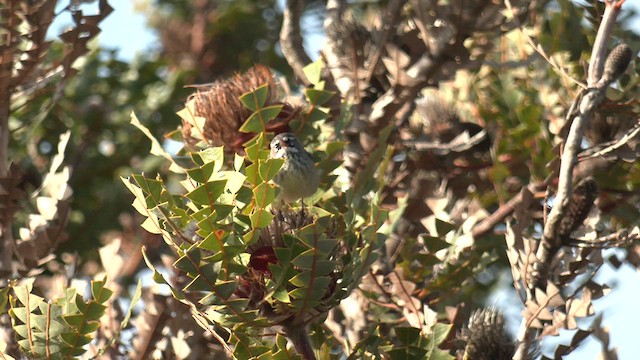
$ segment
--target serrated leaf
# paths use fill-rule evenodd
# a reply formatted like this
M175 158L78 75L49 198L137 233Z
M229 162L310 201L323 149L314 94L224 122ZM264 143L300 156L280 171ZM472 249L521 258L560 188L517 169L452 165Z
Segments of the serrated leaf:
M187 170L186 170L189 177L199 183L203 184L208 181L209 181L214 171L214 163L206 163L199 167Z
M263 158L259 155L261 154L261 150L265 148L265 142L264 133L260 132L258 135L244 144L245 150L247 157L251 162L256 163L259 158Z
M316 85L320 82L323 69L324 69L324 62L320 59L307 65L303 68L303 72L311 84Z
M272 180L279 171L284 163L284 159L267 159L267 160L259 162L259 171L261 179L266 182Z
M139 121L134 112L131 112L131 118L130 123L138 128L151 142L151 146L150 153L154 155L163 157L171 163L169 170L176 173L184 173L184 169L175 162L170 154L167 153L159 142L143 124Z
M254 197L257 207L261 208L265 208L273 202L276 196L276 189L274 185L264 182L257 186L253 189Z
M183 289L185 292L204 291L211 291L211 287L209 283L203 276L199 275L198 275Z
M405 347L407 348L395 349L391 350L387 352L391 360L422 360L427 359L427 350L421 348L413 347Z
M419 342L421 335L421 330L417 328L411 327L395 327L394 330L396 334L396 338L403 344L407 346L409 345L416 344Z
M329 117L328 113L327 113L319 108L315 107L314 107L304 114L304 118L306 122L307 123L311 123L323 120L325 120Z
M201 205L207 205L212 206L224 191L226 184L227 180L219 180L215 181L211 181L199 186L185 196L195 203Z
M266 131L266 124L280 113L282 109L283 105L273 105L271 106L265 107L254 112L245 122L239 129L241 132L250 133L258 133Z
M224 164L224 147L219 146L217 147L210 147L200 151L198 154L204 163L207 164L211 163L213 166L213 172L215 173L219 172Z
M250 216L251 224L253 228L262 228L268 226L271 221L272 221L275 216L268 211L263 208L256 208Z
M289 296L288 292L283 288L279 288L274 292L272 296L277 300L283 303L287 303L287 304L291 302L291 298Z
M201 259L201 251L197 248L193 248L187 252L175 261L173 265L175 268L188 274L198 273L198 267L200 263Z
M92 294L95 300L99 303L104 303L108 301L113 293L113 291L105 287L104 288L105 282L103 281L91 281L91 288Z
M236 194L242 187L247 177L243 173L228 171L227 171L220 173L226 181L225 192L229 194Z
M324 104L336 93L329 91L322 90L307 88L309 89L305 89L305 95L311 105L319 106Z
M245 93L246 94L241 95L239 99L243 105L252 111L255 111L263 107L266 101L268 94L269 88L268 84L263 84L253 91Z
M214 287L215 289L216 294L225 300L229 299L235 290L237 286L237 285L236 281L220 281L222 282L217 282Z
M305 269L309 269L313 267L315 262L318 260L318 255L316 249L310 249L305 251L301 254L296 257L292 260L292 264L300 268Z
M433 328L432 331L433 345L437 346L443 343L447 338L451 330L453 325L452 324L448 324L436 323Z

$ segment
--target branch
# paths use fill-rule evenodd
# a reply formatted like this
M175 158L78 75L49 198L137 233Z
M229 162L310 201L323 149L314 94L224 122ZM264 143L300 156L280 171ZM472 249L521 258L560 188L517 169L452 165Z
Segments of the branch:
M287 61L294 71L295 75L300 79L305 86L310 86L311 84L304 73L303 68L312 61L304 49L303 44L303 39L301 35L300 24L300 20L303 8L303 2L300 0L287 0L283 16L283 21L280 36L280 42L282 51Z
M588 74L588 83L590 87L597 82L601 77L603 70L607 44L624 0L615 1L605 0L605 5L606 5L601 24L600 25L594 43L589 65Z
M498 224L503 222L503 220L513 213L517 207L521 204L523 197L522 190L516 196L512 198L506 203L502 205L493 213L474 226L471 232L474 239L482 236L489 232ZM532 194L541 190L547 184L542 183L533 183L528 185L528 189Z
M606 61L603 75L596 80L589 80L589 87L579 93L572 106L567 121L573 119L562 156L559 176L558 189L556 196L556 204L551 210L543 232L542 246L538 250L537 254L541 267L548 263L554 252L549 250L558 248L560 241L558 234L558 228L566 213L572 193L573 171L581 146L584 130L593 112L604 98L607 87L622 74L630 62L632 55L631 49L625 44L621 44L612 50ZM546 283L545 270L539 275L541 283ZM593 72L596 67L590 67Z
M541 244L536 254L538 261L535 268L534 280L527 293L528 301L535 299L535 291L536 285L548 283L551 263L555 254L562 244L559 233L562 220L567 214L572 193L573 172L582 141L585 128L593 112L604 98L606 89L626 68L631 58L631 50L625 45L620 45L611 52L603 67L603 61L607 43L620 6L623 1L615 2L607 1L602 23L601 22L592 52L592 57L587 78L587 88L581 90L571 106L566 119L572 122L562 155L555 203L545 223ZM524 318L518 335L518 346L514 359L526 359L529 345L535 335L536 330L528 326L529 319Z

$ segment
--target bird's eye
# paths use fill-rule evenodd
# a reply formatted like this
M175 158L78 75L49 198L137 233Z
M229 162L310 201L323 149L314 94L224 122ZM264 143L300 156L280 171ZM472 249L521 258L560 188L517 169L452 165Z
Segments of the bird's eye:
M281 148L281 146L279 142L278 142L274 144L274 147L277 149L275 150L280 150Z
M295 139L290 137L288 137L284 139L288 147L295 147Z

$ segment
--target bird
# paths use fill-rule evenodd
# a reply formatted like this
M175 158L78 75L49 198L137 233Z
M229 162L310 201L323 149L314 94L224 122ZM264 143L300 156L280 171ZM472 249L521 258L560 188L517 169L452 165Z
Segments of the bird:
M279 199L286 203L291 203L304 198L311 196L316 192L320 183L320 170L316 168L313 160L293 133L286 132L276 135L272 140L270 144L270 158L275 159L285 159L284 164L273 179L273 182L280 187Z

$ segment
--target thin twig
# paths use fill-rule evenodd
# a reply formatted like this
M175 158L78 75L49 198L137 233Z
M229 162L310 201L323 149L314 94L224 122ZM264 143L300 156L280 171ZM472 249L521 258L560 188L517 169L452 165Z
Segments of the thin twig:
M505 0L505 5L507 9L511 12L511 16L516 25L520 32L525 38L531 47L550 64L553 70L554 70L563 77L569 80L584 89L585 85L572 77L548 55L546 53L544 49L541 45L536 43L527 33L518 19L511 3L510 0Z

